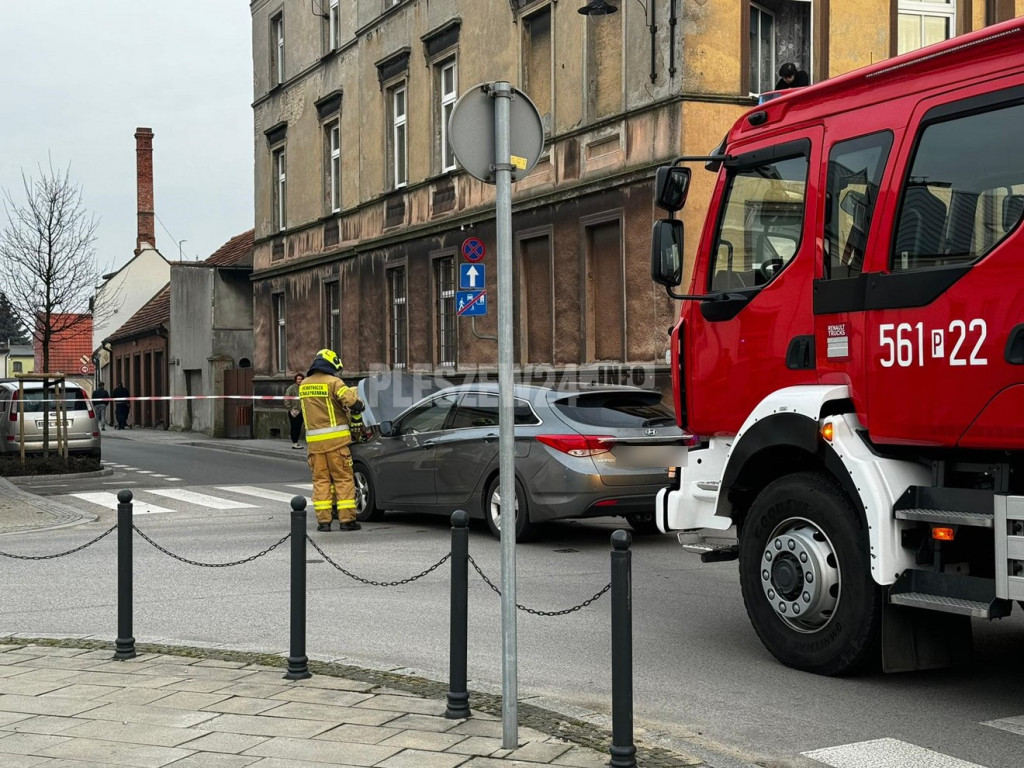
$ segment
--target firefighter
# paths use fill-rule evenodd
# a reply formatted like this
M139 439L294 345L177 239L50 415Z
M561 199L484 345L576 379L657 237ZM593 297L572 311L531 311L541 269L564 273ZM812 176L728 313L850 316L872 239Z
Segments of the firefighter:
M361 528L355 516L356 506L351 454L348 446L353 441L350 432L350 414L361 417L363 406L355 389L347 386L340 378L342 364L337 354L329 349L321 349L316 355L299 389L300 405L305 426L309 465L312 473L313 487L313 504L318 523L317 531L331 531L332 508L337 508L340 531L353 531Z

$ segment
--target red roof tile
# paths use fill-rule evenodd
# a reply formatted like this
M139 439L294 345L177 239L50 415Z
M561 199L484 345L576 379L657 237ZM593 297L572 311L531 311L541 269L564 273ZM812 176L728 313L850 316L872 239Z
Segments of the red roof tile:
M202 263L212 266L252 266L252 260L254 248L254 230L250 230L230 239Z
M108 338L113 341L155 330L162 326L166 327L170 318L170 283L168 283Z
M59 372L71 375L91 375L95 370L91 359L93 320L90 314L61 313L52 315L50 325L53 331L49 346L49 372ZM33 339L34 362L37 372L43 372L43 353L41 340ZM37 329L41 326L37 319ZM36 336L41 335L41 331L37 331Z

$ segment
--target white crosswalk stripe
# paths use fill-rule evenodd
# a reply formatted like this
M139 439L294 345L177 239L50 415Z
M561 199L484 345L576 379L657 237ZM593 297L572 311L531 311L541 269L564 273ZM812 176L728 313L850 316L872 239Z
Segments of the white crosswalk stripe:
M289 484L287 487L299 489L303 490L307 492L307 494L312 492L312 483L301 483L299 484Z
M983 768L977 764L965 761L906 742L890 738L884 738L875 740L849 744L802 753L803 756L816 760L834 768L908 768L913 765L931 768Z
M254 486L229 486L225 487L217 487L217 490L227 491L260 498L267 500L279 501L287 503L296 495L283 492L270 490Z
M178 488L176 489L146 489L142 492L153 494L212 509L233 509L256 508L256 505L238 501L233 501L185 489Z
M74 497L106 508L116 510L118 505L117 494L110 492L96 491L98 492L85 492L69 494ZM133 515L140 515L174 512L174 510L145 502L133 498Z

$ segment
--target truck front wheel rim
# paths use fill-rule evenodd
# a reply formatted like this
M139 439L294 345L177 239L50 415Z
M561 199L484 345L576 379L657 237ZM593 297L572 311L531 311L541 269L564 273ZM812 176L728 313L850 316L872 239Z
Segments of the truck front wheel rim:
M803 633L821 632L831 621L839 604L841 575L835 550L827 535L815 524L803 518L790 518L778 525L766 541L760 564L760 578L764 594L778 618L793 630Z

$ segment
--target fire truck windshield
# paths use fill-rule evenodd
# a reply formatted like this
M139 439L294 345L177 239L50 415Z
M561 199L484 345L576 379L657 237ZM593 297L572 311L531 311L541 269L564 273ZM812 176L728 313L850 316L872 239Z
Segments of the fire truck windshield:
M808 160L806 156L798 156L731 171L719 221L712 258L708 288L712 291L729 291L756 288L768 282L793 258L799 246L804 217Z

